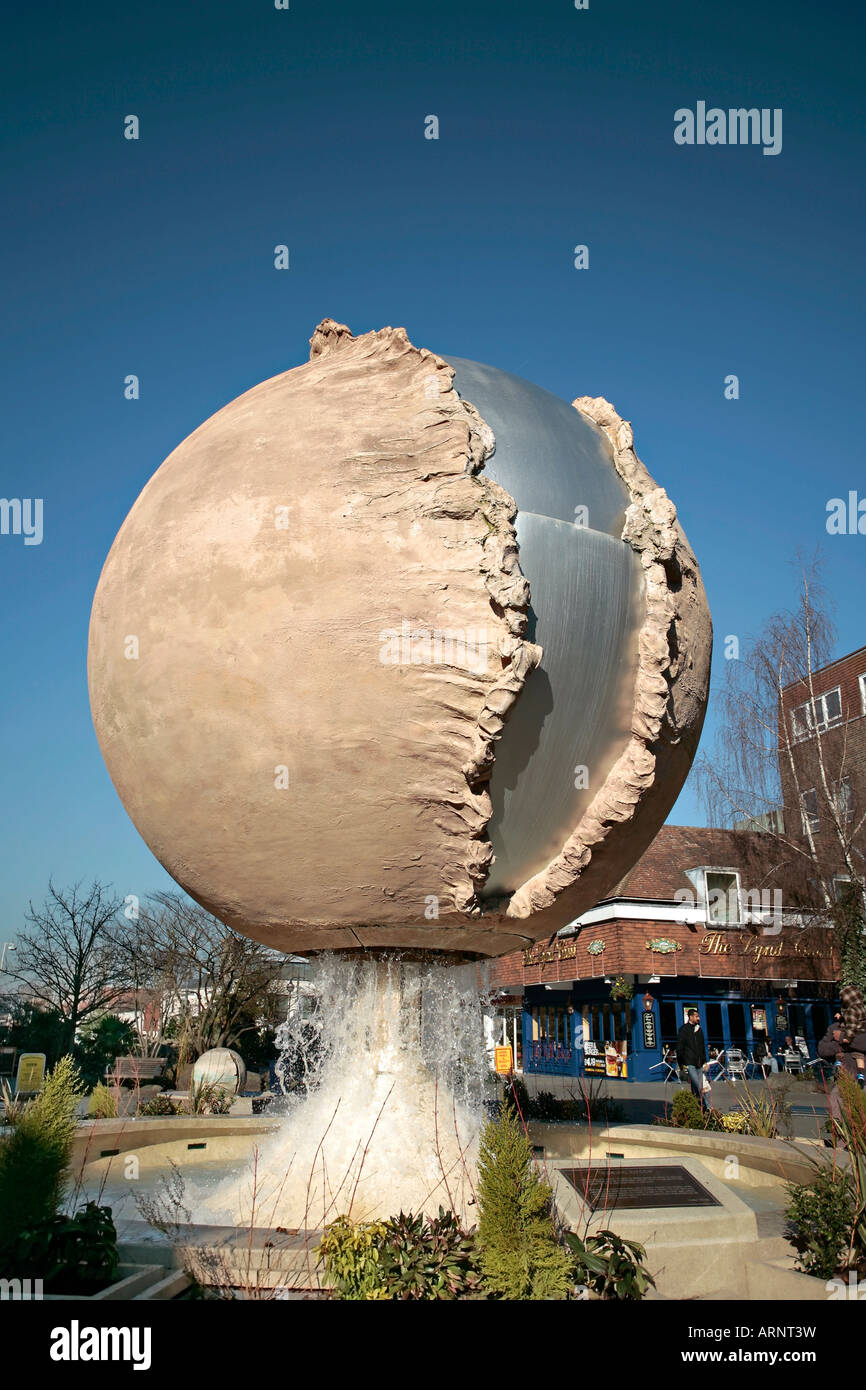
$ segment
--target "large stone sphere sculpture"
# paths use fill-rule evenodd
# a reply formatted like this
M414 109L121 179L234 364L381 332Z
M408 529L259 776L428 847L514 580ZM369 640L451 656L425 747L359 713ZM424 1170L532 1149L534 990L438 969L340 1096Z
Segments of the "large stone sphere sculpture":
M355 336L329 319L313 333L310 362L265 381L227 405L180 444L145 486L114 542L99 581L90 627L89 680L94 723L108 770L132 820L160 862L192 897L238 931L285 951L405 948L493 956L547 937L612 891L662 825L690 768L705 713L712 630L699 571L670 501L634 453L631 427L600 397L567 403L509 373L413 347L402 328Z
M246 1084L247 1073L246 1066L240 1054L231 1049L219 1047L207 1050L194 1063L192 1074L193 1084L197 1086L209 1086L232 1095L240 1094Z

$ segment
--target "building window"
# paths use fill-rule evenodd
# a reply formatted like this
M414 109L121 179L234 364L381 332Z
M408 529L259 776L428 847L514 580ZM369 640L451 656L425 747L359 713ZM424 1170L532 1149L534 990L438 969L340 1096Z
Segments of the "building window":
M812 789L801 793L802 816L804 835L810 831L814 835L820 831L820 818L818 808L818 799L816 790Z
M866 673L859 675L859 684L861 700L861 712L866 716Z
M846 776L839 781L833 784L833 790L832 794L834 807L839 820L845 823L850 822L853 817L853 796L850 777Z
M530 1009L531 1029L531 1040L560 1044L564 1047L570 1047L571 1039L571 1016L566 1006L535 1006Z
M797 741L807 738L814 733L819 733L841 722L842 718L841 687L837 687L793 709L791 713L791 724L793 737Z
M614 1001L605 1001L582 1006L582 1030L584 1042L594 1041L601 1042L628 1041L629 1035L629 1010L627 1005Z
M739 873L728 870L713 870L707 869L705 873L707 920L718 925L738 924L741 920Z
M668 1000L660 1000L660 1025L663 1044L673 1045L677 1036L679 1026L675 1002Z

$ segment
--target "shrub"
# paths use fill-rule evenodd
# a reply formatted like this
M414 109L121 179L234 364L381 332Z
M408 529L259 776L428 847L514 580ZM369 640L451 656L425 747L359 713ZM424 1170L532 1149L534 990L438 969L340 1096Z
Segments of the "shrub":
M732 1133L746 1134L750 1132L748 1115L745 1111L736 1108L729 1112L721 1113L720 1117L722 1127L725 1132Z
M743 1101L730 1112L721 1112L713 1108L702 1110L700 1103L690 1090L681 1090L674 1095L669 1118L661 1121L672 1126L776 1138L781 1128L787 1133L790 1127L791 1108L782 1094L755 1095L745 1085Z
M866 1154L866 1094L849 1074L840 1068L837 1080L840 1104L840 1118L837 1123L847 1147L851 1153Z
M841 1069L837 1081L840 1106L839 1118L836 1122L836 1129L848 1151L850 1163L850 1183L854 1204L848 1256L850 1264L862 1264L866 1259L866 1096L852 1077Z
M19 1233L14 1252L14 1267L21 1277L42 1277L46 1291L58 1291L70 1294L91 1294L116 1280L119 1261L116 1234L110 1208L89 1202L73 1215L55 1215Z
M474 1240L461 1229L454 1214L440 1209L437 1217L429 1221L422 1215L401 1214L383 1222L353 1222L344 1215L328 1227L320 1248L328 1275L333 1283L337 1297L343 1300L450 1300L477 1295L481 1281L476 1265Z
M862 894L855 881L843 886L833 909L834 927L840 955L840 972L839 979L857 986L861 991L866 991L866 918Z
M782 1093L754 1094L744 1082L744 1096L739 1108L747 1117L747 1126L743 1132L756 1136L771 1138L778 1137L780 1129L786 1133L790 1132L791 1107Z
M41 1008L34 1004L12 999L11 1004L11 1020L6 1027L0 1027L0 1045L14 1047L20 1052L46 1053L49 1069L67 1052L68 1022L57 1010Z
M580 1122L586 1118L585 1109L573 1098L561 1098L548 1091L539 1091L529 1099L527 1108L524 1112L524 1118L545 1122Z
M583 1092L562 1097L543 1090L530 1097L524 1082L518 1078L512 1078L505 1091L505 1104L518 1107L524 1121L532 1120L550 1123L584 1123L588 1122L610 1124L622 1122L625 1111L618 1102L609 1098L591 1083Z
M552 1221L552 1195L550 1187L541 1179L532 1162L531 1149L522 1125L512 1109L507 1106L496 1120L488 1120L481 1135L478 1193L480 1216L477 1237L481 1270L487 1286L494 1297L522 1300L550 1300L567 1298L572 1285L570 1254L559 1244Z
M712 1108L702 1109L700 1103L690 1090L682 1090L675 1093L669 1115L657 1119L657 1123L674 1127L701 1129L712 1132L747 1132L742 1128L743 1122L739 1117L740 1112L731 1112L738 1117L730 1121L724 1113Z
M214 1083L202 1081L191 1085L189 1095L189 1110L192 1115L220 1115L229 1113L235 1095Z
M9 1085L5 1080L0 1083L0 1098L3 1104L2 1125L10 1127L17 1123L24 1111L26 1105L26 1101L13 1095Z
M143 1116L173 1116L186 1113L186 1106L182 1103L173 1101L167 1094L159 1094L154 1096L149 1100L139 1104L136 1113Z
M340 1216L326 1229L319 1249L328 1276L338 1299L352 1301L387 1298L383 1284L380 1254L385 1236L385 1222L354 1222L347 1216Z
M26 1104L13 1126L10 1136L0 1144L0 1269L8 1268L21 1234L53 1218L62 1198L76 1121L76 1110L81 1097L80 1078L72 1058L67 1055L59 1061L47 1077L41 1095Z
M130 1054L135 1050L137 1039L133 1026L113 1014L105 1014L96 1021L87 1023L82 1030L82 1037L75 1047L75 1058L85 1084L92 1088L103 1079L107 1068L113 1061L115 1057Z
M94 1088L91 1094L88 1109L89 1116L96 1119L112 1119L118 1117L118 1103L116 1093L101 1081Z
M680 1090L674 1095L671 1107L670 1123L676 1127L701 1128L705 1126L705 1116L698 1098L689 1090Z
M475 1241L462 1230L455 1214L440 1207L437 1217L428 1222L423 1215L401 1215L386 1222L382 1265L387 1298L403 1300L451 1300L477 1293L481 1280L476 1266Z
M634 989L632 984L626 980L624 976L618 974L611 984L610 995L611 1000L628 1002L634 997Z
M525 1082L518 1076L512 1075L507 1081L505 1087L505 1105L518 1108L524 1119L529 1118L530 1098Z
M635 1300L643 1298L650 1287L655 1287L655 1281L645 1268L646 1250L640 1243L626 1240L607 1230L600 1230L583 1241L575 1233L567 1233L565 1239L574 1256L573 1277L576 1282L596 1292L604 1299Z
M790 1200L785 1212L789 1222L787 1237L799 1252L798 1265L804 1272L827 1280L834 1275L849 1247L856 1205L853 1187L846 1173L828 1166L820 1168L812 1183L801 1185L788 1185Z

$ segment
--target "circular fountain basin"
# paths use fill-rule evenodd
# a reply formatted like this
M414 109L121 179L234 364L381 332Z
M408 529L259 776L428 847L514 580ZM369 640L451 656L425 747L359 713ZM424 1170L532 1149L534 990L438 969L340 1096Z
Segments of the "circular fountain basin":
M159 1192L163 1179L172 1172L172 1164L181 1171L190 1198L204 1196L220 1182L235 1175L240 1181L260 1144L279 1127L279 1120L258 1116L240 1119L228 1117L180 1116L172 1117L140 1117L89 1122L79 1125L74 1141L72 1167L73 1185L86 1197L110 1206L119 1231L127 1221L141 1221L135 1196L150 1197Z

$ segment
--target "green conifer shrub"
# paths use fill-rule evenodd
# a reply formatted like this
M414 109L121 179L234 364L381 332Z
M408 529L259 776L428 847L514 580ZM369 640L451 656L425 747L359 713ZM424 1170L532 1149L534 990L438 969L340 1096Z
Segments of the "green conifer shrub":
M81 1080L72 1056L61 1058L47 1077L41 1095L25 1105L8 1138L0 1144L0 1271L17 1247L21 1233L54 1218L62 1199L76 1122L76 1110L82 1095Z
M116 1092L100 1081L94 1087L89 1100L88 1113L89 1117L95 1119L112 1119L118 1117L118 1102Z
M498 1117L487 1122L482 1133L478 1169L478 1196L480 1213L477 1237L480 1267L489 1293L501 1299L539 1301L567 1299L573 1286L572 1259L558 1241L552 1219L552 1191L533 1166L531 1147L519 1119L511 1107L504 1107Z

